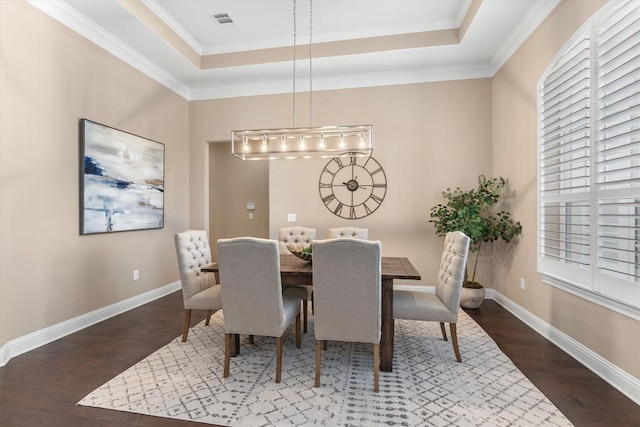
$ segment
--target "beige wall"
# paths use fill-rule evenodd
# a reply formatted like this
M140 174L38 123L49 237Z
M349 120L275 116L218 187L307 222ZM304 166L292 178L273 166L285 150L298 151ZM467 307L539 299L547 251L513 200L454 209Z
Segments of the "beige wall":
M384 202L373 214L361 220L349 221L335 216L324 207L319 196L318 180L326 160L271 161L269 169L269 191L270 237L276 238L280 227L288 226L287 213L296 213L297 224L317 228L319 238L327 238L327 228L348 225L370 228L370 238L382 240L384 256L408 256L423 276L423 283L434 283L444 240L435 236L433 227L428 221L430 208L441 201L441 191L450 186L473 187L478 174L491 172L491 83L489 79L319 92L313 96L314 125L374 124L374 156L384 168L388 183L388 189ZM209 168L204 165L206 140L228 140L232 129L291 126L292 100L290 94L220 100L192 102L191 127L191 150L202 153L191 157L199 164L192 170L192 198L207 196L203 184L207 178L204 174L195 176L194 169L204 172ZM207 223L204 205L196 207L192 204L192 226ZM303 109L296 115L302 118L298 126L308 125L308 109ZM480 277L491 283L488 264ZM308 99L297 104L308 104ZM246 221L242 215L237 221Z
M291 95L281 95L193 102L189 103L22 1L0 1L0 344L177 280L176 264L172 241L173 233L188 228L208 228L209 211L217 208L209 196L209 141L228 141L231 129L291 126ZM385 255L408 255L429 284L434 278L442 243L428 222L429 209L441 200L440 192L447 187L474 185L478 173L507 176L516 195L511 204L515 217L525 225L520 244L498 248L493 271L485 264L479 279L639 379L637 322L543 284L536 270L536 82L556 51L605 0L564 0L494 78L323 92L314 93L314 125L373 123L376 156L386 171L389 186L385 202L372 216L356 221L341 220L324 209L316 187L324 161L272 162L269 169L270 215L269 233L274 238L279 227L287 225L286 213L297 213L299 225L317 226L321 239L329 227L350 224L369 228L372 238L382 240ZM78 120L80 116L166 143L165 229L90 236L78 236ZM301 95L298 127L307 125L308 109ZM142 273L140 282L130 280L135 267ZM526 279L527 289L522 291L517 286L520 276Z
M23 1L0 1L0 341L0 347L11 340L178 280L177 265L172 240L174 232L188 227L189 202L188 187L189 152L188 139L188 102ZM87 118L155 140L166 144L165 187L165 229L85 236L79 236L79 164L78 119ZM133 269L140 269L140 281L133 282Z
M241 236L248 236L269 238L269 162L259 162L243 161L230 155L231 149L230 141L223 143L212 143L208 145L209 153L209 238L212 245L212 258L217 260L217 248L215 243L218 239ZM254 203L255 209L247 210L248 202Z
M637 378L640 378L640 360L637 355L640 344L639 322L542 283L536 268L536 173L537 162L536 91L538 82L547 66L564 44L587 19L604 4L604 0L564 0L548 18L502 68L493 79L493 157L494 173L509 177L516 196L512 204L514 216L523 223L524 233L514 256L508 258L508 263L501 262L503 258L497 256L494 268L497 288L501 293ZM526 290L519 289L519 277L526 279Z

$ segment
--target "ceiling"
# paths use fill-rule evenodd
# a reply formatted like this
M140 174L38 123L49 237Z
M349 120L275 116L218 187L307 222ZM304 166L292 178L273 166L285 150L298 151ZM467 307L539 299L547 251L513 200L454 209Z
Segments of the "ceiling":
M296 76L296 92L309 91L310 80L314 91L321 90L491 77L561 0L313 0L296 0L294 21L294 0L29 0L30 3L189 100L209 99L292 92L294 67ZM295 28L295 68L294 63L294 22Z

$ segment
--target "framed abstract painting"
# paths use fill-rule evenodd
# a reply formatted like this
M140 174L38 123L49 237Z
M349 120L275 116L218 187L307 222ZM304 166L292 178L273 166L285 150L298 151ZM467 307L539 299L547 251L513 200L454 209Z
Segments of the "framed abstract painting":
M164 144L82 118L80 122L80 235L163 228L164 224Z

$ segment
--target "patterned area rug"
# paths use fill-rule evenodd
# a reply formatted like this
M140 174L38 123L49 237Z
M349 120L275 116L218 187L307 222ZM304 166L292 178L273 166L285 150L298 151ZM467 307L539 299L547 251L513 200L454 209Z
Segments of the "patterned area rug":
M275 384L275 338L256 337L252 346L244 336L241 341L241 355L232 359L230 377L223 379L224 337L222 312L215 313L208 327L201 323L190 331L187 342L182 343L179 337L88 395L78 404L136 413L229 426L299 426L314 425L339 426L571 426L570 422L513 364L499 349L493 340L465 312L459 311L458 334L463 362L457 364L450 341L443 341L438 324L433 322L396 321L394 372L380 372L380 393L373 393L372 345L331 342L323 354L322 387L314 388L315 348L312 316L309 320L309 333L303 335L303 347L297 350L292 329L285 338L282 383Z

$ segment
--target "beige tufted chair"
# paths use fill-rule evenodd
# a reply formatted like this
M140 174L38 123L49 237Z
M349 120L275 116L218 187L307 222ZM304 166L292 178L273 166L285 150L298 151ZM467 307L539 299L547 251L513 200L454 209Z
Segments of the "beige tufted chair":
M320 387L321 355L326 340L368 343L373 344L374 391L378 393L379 355L379 345L381 337L381 243L350 238L313 241L313 279L315 306L316 369L315 374L315 386Z
M230 239L221 239L217 241L220 280L222 284L223 304L225 328L225 346L224 377L228 377L233 344L236 335L243 334L276 337L276 383L280 383L282 360L282 337L295 318L296 328L296 345L299 349L301 345L300 322L300 298L282 295L278 241L249 237L239 237Z
M459 231L446 233L445 242L438 275L438 281L435 287L435 294L426 291L410 290L394 290L393 297L393 318L398 319L404 319L440 322L441 331L445 342L447 339L444 322L449 322L454 351L457 361L461 363L461 358L458 345L456 326L460 301L460 295L465 273L470 239L463 233Z
M290 254L288 247L292 245L301 249L305 246L311 244L311 241L316 238L316 230L317 229L299 226L295 226L293 227L279 228L279 248L281 254Z
M329 228L329 238L352 238L357 239L368 240L368 228L344 227L337 228Z
M280 228L279 233L279 246L280 254L291 254L288 248L293 246L301 249L307 245L311 244L311 241L316 239L316 229L299 226ZM303 308L303 332L307 334L308 326L308 302L313 300L313 290L311 286L302 286L288 285L284 291L284 295L289 295L298 297L302 300Z
M208 237L206 231L194 230L189 230L175 234L174 238L185 310L185 318L182 342L186 341L189 330L191 315L191 310L196 309L207 310L206 324L209 324L211 314L215 311L222 309L221 294L221 287L217 285L214 273L202 273L201 268L212 262Z

